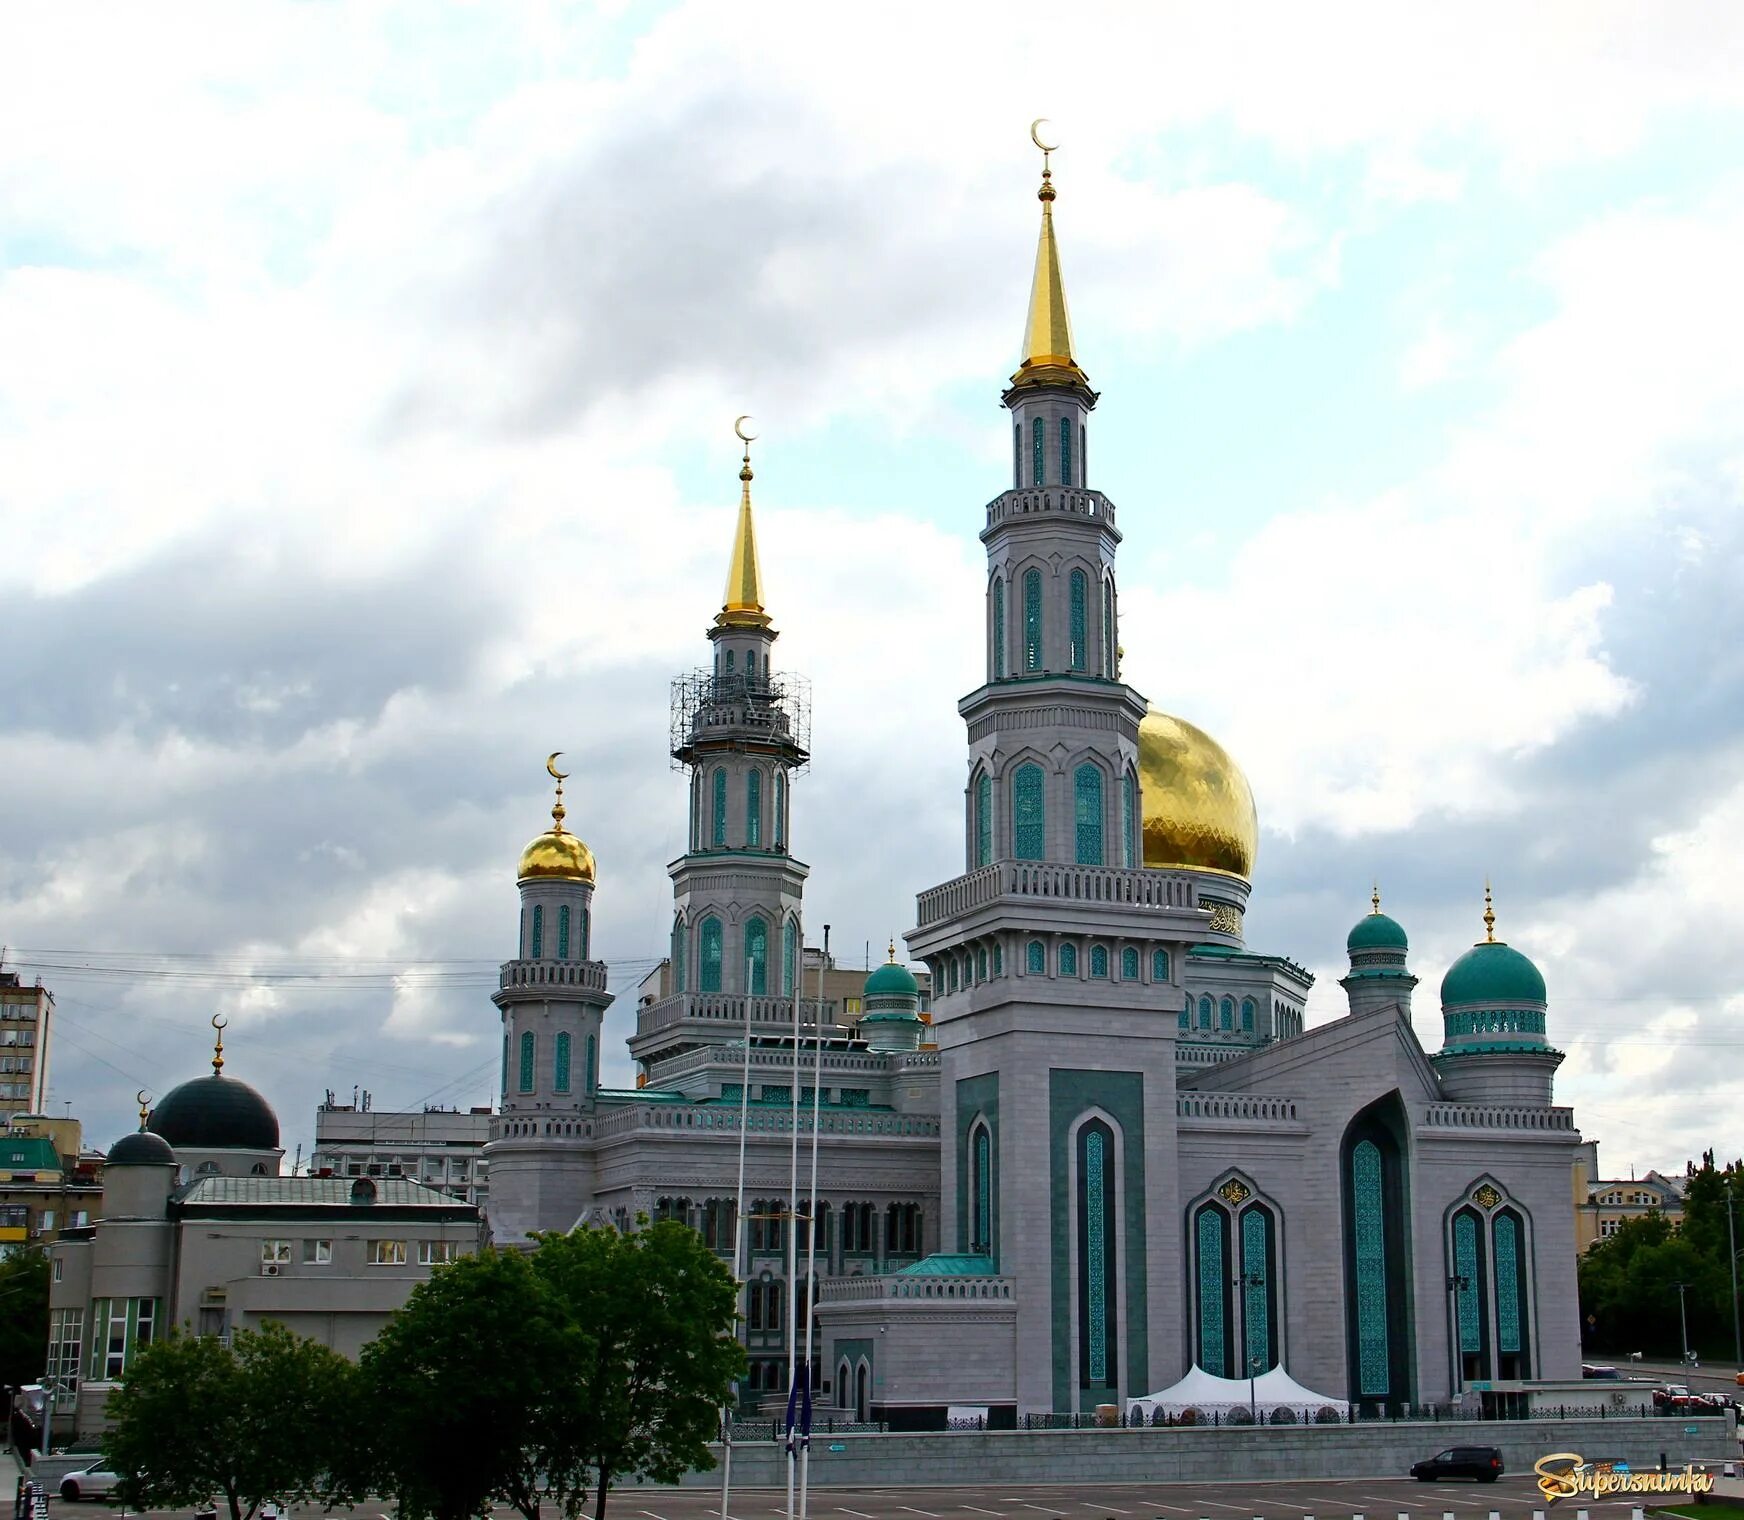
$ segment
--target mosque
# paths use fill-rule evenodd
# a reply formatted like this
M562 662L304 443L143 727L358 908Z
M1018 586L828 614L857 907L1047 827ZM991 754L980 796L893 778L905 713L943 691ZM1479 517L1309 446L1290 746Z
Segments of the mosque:
M1375 1411L1446 1402L1474 1388L1578 1377L1573 1113L1553 1103L1545 980L1527 958L1498 939L1487 892L1482 937L1442 979L1443 1044L1430 1053L1413 1034L1408 936L1374 899L1349 933L1345 1015L1306 1029L1307 971L1244 940L1259 829L1248 781L1219 744L1180 717L1163 714L1121 678L1117 507L1089 482L1089 423L1098 399L1074 348L1053 222L1054 182L1044 157L1039 238L1022 361L1002 396L1012 426L1011 480L985 507L984 681L958 704L967 729L961 875L919 893L907 949L930 973L930 1023L914 976L892 956L865 981L863 1017L849 1027L831 999L808 996L800 916L808 868L792 852L791 779L809 760L802 684L779 673L756 547L748 446L726 591L703 667L675 683L674 755L690 778L683 850L674 863L670 954L636 1008L636 1090L602 1091L597 1066L607 968L589 957L596 861L565 821L560 777L552 824L521 855L519 947L500 972L504 1093L489 1145L491 1234L499 1243L588 1221L629 1226L638 1214L688 1220L731 1261L738 1154L747 1157L745 1312L751 1401L785 1393L786 1293L816 1304L805 1345L822 1405L910 1427L940 1422L951 1406L984 1408L991 1423L1123 1403L1199 1370L1232 1379L1283 1368L1302 1385ZM817 1221L783 1217L793 1127L809 1140L815 1111L821 1158Z

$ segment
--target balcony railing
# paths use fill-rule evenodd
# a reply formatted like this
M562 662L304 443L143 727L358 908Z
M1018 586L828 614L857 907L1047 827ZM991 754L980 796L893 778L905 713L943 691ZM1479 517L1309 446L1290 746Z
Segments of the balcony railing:
M943 1276L888 1274L884 1275L824 1279L820 1281L819 1303L870 1302L894 1300L1011 1300L1014 1295L1012 1279L1004 1276Z
M978 869L917 895L917 922L922 929L1005 898L1111 903L1142 909L1177 912L1197 909L1195 882L1188 876L1149 870L1024 861L1001 861Z
M1297 1118L1297 1103L1294 1099L1258 1095L1190 1093L1177 1093L1177 1115L1182 1118L1245 1122L1295 1122Z
M1116 511L1114 504L1100 491L1057 487L1049 489L1006 490L987 504L987 527L992 527L1011 518L1046 513L1057 513L1101 519L1111 527L1115 527Z
M499 988L561 986L603 992L607 985L607 968L602 961L559 961L551 959L533 960L513 960L502 965L499 976Z
M1575 1127L1572 1108L1486 1105L1451 1103L1436 1103L1429 1106L1426 1122L1429 1126L1441 1128L1558 1131L1573 1131Z
M793 998L716 993L698 994L673 994L637 1011L637 1036L645 1036L688 1021L701 1021L744 1029L748 1001L752 1030L763 1033L792 1028L794 1017ZM826 1036L835 1026L835 1002L804 999L800 1001L800 1029L815 1034L819 1022L825 1025Z

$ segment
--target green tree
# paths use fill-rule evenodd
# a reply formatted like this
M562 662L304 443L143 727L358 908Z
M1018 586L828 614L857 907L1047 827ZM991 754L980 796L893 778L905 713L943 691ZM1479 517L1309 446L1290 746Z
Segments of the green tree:
M624 1236L609 1228L540 1235L531 1267L573 1325L586 1327L590 1341L576 1380L583 1426L578 1439L595 1490L595 1520L603 1520L610 1488L628 1478L674 1483L684 1472L713 1466L707 1443L718 1433L720 1409L744 1368L744 1354L733 1335L738 1291L730 1273L692 1228L667 1220Z
M362 1354L362 1373L371 1403L372 1450L353 1481L354 1491L373 1482L398 1499L401 1520L469 1520L500 1499L534 1520L548 1501L566 1518L578 1514L586 1494L586 1471L576 1456L582 1414L574 1373L589 1351L588 1335L558 1309L523 1253L488 1250L437 1269Z
M0 1384L15 1386L38 1381L45 1371L48 1332L50 1275L48 1257L38 1248L19 1249L0 1260Z
M107 1407L114 1426L103 1439L104 1456L123 1477L120 1496L135 1508L200 1505L221 1492L234 1520L250 1520L264 1500L305 1501L326 1497L334 1488L333 1455L346 1449L348 1432L356 1423L355 1370L341 1355L275 1324L256 1331L240 1331L228 1347L215 1338L174 1335L139 1352Z

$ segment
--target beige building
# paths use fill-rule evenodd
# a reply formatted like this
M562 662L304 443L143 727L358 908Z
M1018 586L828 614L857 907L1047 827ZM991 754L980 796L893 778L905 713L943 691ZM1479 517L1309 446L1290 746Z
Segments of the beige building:
M0 972L0 1116L41 1112L47 1105L51 1020L54 1004L52 994L39 983L26 987L16 972Z
M1582 1143L1576 1154L1573 1177L1577 1251L1583 1254L1598 1242L1615 1234L1624 1220L1644 1217L1650 1212L1658 1212L1677 1228L1683 1219L1683 1183L1651 1169L1641 1178L1604 1179L1599 1170L1596 1139Z
M28 1245L47 1246L65 1229L84 1226L100 1200L102 1157L82 1152L80 1124L75 1118L53 1119L35 1113L13 1115L0 1132L0 1252Z

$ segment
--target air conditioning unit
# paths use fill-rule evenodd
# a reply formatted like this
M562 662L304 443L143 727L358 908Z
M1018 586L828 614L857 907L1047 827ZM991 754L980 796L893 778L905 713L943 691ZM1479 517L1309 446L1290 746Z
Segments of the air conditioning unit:
M281 1264L269 1262L261 1265L261 1275L267 1277L275 1277L281 1274L282 1268Z

